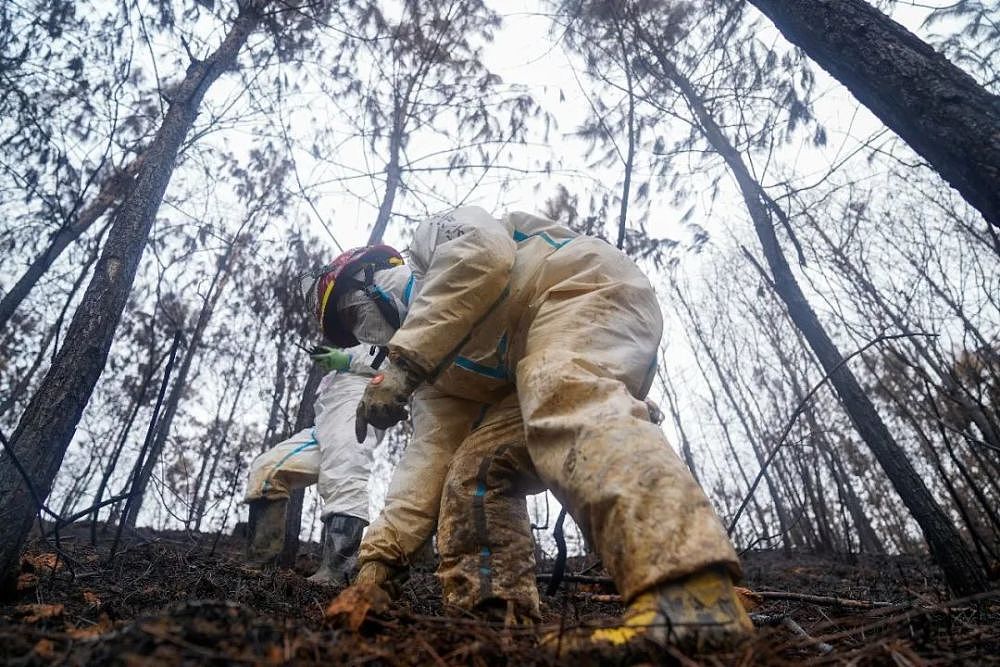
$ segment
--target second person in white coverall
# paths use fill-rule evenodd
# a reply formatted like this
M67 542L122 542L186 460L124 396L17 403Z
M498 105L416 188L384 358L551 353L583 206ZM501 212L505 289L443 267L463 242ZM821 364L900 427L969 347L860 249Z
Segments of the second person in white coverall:
M366 262L372 250L356 249L320 273L309 292L326 336L388 346L391 364L370 382L358 409L358 434L362 436L370 423L385 428L405 418L411 395L413 436L392 480L385 509L367 533L360 550L359 585L387 583L438 526L444 601L462 607L528 618L539 615L530 532L524 496L548 487L567 508L598 552L630 607L617 632L586 635L584 643L676 642L685 645L731 645L748 635L751 626L734 593L733 580L741 574L738 558L708 500L653 422L643 401L650 386L663 323L657 300L649 281L627 257L608 244L530 214L512 213L499 220L472 206L422 223L414 233L408 267L389 261L391 254Z
M361 443L356 440L354 423L356 407L369 380L376 374L367 346L357 346L347 350L328 348L315 350L313 359L328 372L321 380L314 405L315 417L314 425L297 433L255 458L251 464L245 500L250 505L252 534L249 549L249 559L257 564L265 564L277 557L283 547L287 499L291 491L316 483L322 504L321 517L324 525L322 562L319 569L309 580L324 583L344 583L353 572L363 530L369 521L369 488L373 451L385 431L368 428Z

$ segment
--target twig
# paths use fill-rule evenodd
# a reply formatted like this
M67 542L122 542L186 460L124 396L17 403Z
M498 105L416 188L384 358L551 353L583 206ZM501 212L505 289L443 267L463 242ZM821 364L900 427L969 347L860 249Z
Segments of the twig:
M30 476L20 462L16 455L13 447L2 433L0 433L0 444L13 464L26 485L36 507L37 517L40 531L44 538L44 523L42 517L43 511L55 520L54 528L55 544L50 544L54 550L63 560L69 568L71 575L75 578L75 567L81 564L63 551L58 532L60 516L54 512L47 506Z
M772 540L784 536L796 527L804 517L805 507L800 507L796 518L783 530L771 535L766 535L758 537L746 547L739 552L740 559L759 544L763 542Z
M883 626L893 623L902 623L919 616L937 613L944 613L972 609L977 604L983 601L1000 597L1000 590L993 590L931 606L914 607L893 616L883 615L889 611L893 610L897 607L889 607L872 612L868 617L877 617L872 622L849 628L821 636L825 640L833 640L845 638L857 634L862 634ZM838 625L831 621L825 625L834 626ZM970 603L974 603L973 607L962 607Z
M4 435L0 432L0 444L24 481L27 488L35 504L39 514L43 511L55 519L59 520L59 515L55 513L45 504L40 495L31 478L20 462L13 449Z
M106 506L114 503L126 498L129 494L123 493L106 499L101 502L73 514L68 517L59 517L56 522L56 526L63 527L73 523L91 513L101 509Z
M594 602L601 603L610 603L621 604L623 600L620 594L603 594L584 592L578 592L574 596Z
M786 600L804 602L817 605L830 606L863 610L880 609L899 606L897 603L860 600L782 591L750 591L754 597L767 600ZM584 592L579 592L574 595L594 602L615 603L622 603L622 597L617 594L607 594Z
M440 667L447 667L443 659L425 639L419 635L415 635L417 640L425 651L429 654L436 664Z
M131 513L145 456L149 449L157 425L159 414L170 378L182 334L180 327L175 331L157 398L143 445L136 462L132 481L116 533L110 549L107 561L109 565L114 559L122 533ZM134 510L138 513L138 507Z
M820 596L816 595L783 591L752 591L753 595L764 599L797 601L820 605L833 606L855 609L870 609L890 607L894 606L898 603L858 600L828 596Z

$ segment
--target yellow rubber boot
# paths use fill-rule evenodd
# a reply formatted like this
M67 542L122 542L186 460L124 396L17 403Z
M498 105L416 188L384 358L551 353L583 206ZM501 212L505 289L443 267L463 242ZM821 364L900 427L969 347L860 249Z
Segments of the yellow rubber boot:
M553 650L557 650L560 657L590 654L627 653L644 648L673 646L686 653L695 653L708 650L732 650L752 635L753 626L738 598L729 574L723 568L710 568L675 581L664 584L638 597L629 604L619 625L606 628L564 631L561 636L552 633L543 638L543 644Z

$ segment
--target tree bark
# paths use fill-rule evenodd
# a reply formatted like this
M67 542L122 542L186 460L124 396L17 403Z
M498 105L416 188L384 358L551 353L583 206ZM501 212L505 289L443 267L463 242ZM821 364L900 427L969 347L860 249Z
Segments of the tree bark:
M974 79L908 30L863 0L749 0L769 18L789 41L801 48L916 151L992 225L1000 227L1000 99L980 86Z
M805 297L780 247L771 218L774 205L750 173L742 157L722 131L691 82L682 74L648 34L643 33L643 39L652 49L665 75L681 92L707 141L726 163L738 184L773 279L772 287L784 303L790 317L805 338L830 379L855 428L871 450L899 495L920 527L933 559L941 567L948 585L959 595L968 595L986 591L988 586L983 572L952 521L939 505L903 450L893 437L855 376L843 362L844 357L829 336Z
M298 489L290 494L286 514L286 525L284 546L278 560L280 565L284 567L291 567L294 563L298 550L304 498L304 489ZM294 428L294 433L307 428L315 423L315 410L314 406L319 385L324 373L318 365L312 364L303 392Z
M134 185L114 215L114 221L92 279L68 329L65 342L21 418L10 442L42 496L47 497L85 406L102 371L152 225L170 179L179 148L193 124L206 91L222 73L234 67L239 52L260 21L260 9L256 2L243 4L228 34L216 51L203 61L192 61L171 99L168 111L138 171ZM20 555L37 507L9 457L0 460L0 589L10 587L16 579Z

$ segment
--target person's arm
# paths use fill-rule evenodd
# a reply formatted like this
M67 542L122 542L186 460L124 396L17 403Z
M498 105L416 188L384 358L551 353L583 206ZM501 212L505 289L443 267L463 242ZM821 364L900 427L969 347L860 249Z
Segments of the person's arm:
M326 346L317 346L310 353L311 358L327 372L347 372L372 378L378 371L370 367L374 357L368 353L368 346L360 345L348 349L344 349Z
M481 208L467 207L422 223L415 232L410 259L422 287L410 307L406 319L389 343L391 354L400 357L427 377L433 378L454 357L474 328L505 296L516 253L516 244L507 228Z

